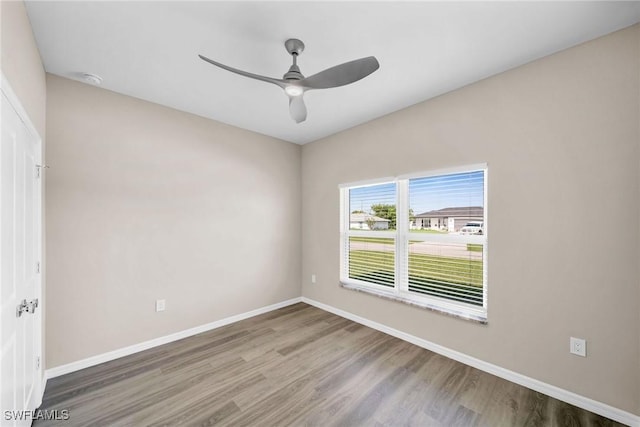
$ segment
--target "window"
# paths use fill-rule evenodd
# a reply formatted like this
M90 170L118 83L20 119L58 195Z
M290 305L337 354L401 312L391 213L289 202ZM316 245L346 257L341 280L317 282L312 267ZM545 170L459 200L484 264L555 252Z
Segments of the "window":
M461 169L384 179L372 182L341 185L341 282L343 286L480 321L486 322L487 297L486 286L487 270L486 165Z

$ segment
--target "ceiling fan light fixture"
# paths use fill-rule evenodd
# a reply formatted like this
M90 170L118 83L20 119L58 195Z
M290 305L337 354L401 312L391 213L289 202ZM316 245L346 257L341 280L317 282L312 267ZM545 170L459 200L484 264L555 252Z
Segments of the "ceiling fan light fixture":
M289 85L284 88L287 95L295 97L298 96L302 95L304 93L304 89L302 87L293 85Z

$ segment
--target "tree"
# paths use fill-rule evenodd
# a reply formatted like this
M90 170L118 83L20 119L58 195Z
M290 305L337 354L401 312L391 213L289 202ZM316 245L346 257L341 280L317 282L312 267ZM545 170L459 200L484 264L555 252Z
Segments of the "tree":
M391 204L375 204L371 206L371 208L375 216L389 220L389 229L396 229L396 206Z
M350 213L354 214L364 214L365 212L361 210L355 210Z
M375 204L371 206L371 210L373 211L375 216L389 220L389 229L396 229L396 206L392 204ZM415 220L415 215L413 209L409 209L409 220L410 222Z

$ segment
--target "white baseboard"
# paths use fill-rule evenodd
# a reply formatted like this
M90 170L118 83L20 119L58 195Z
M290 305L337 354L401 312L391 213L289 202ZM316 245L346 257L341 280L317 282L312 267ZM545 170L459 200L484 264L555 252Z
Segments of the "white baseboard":
M210 323L185 330L112 351L94 356L67 364L51 368L45 371L45 385L47 379L53 378L106 362L152 348L224 326L252 317L297 303L302 301L302 297L297 297L289 300L263 307L247 312L221 319Z
M302 297L303 302L385 333L447 357L462 363L539 392L570 404L630 426L640 426L640 417L631 413L557 387L481 360L401 331L326 304L308 298Z

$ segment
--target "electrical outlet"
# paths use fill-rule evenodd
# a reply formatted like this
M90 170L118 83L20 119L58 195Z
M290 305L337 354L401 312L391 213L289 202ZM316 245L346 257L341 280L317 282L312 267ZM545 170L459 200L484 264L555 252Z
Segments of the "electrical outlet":
M586 357L586 340L578 338L571 337L570 340L570 353L574 354L579 356Z
M316 283L316 276L317 275L313 274L311 276L311 283L314 284Z
M165 300L163 299L158 299L160 300L156 300L156 312L160 312L165 310Z

